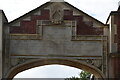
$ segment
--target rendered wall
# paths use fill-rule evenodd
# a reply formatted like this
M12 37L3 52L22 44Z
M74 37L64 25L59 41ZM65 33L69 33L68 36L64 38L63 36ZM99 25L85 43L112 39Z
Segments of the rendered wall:
M91 38L93 41L79 41L80 40L76 41L72 40L72 31L71 27L57 26L44 26L43 29L43 35L41 40L11 40L10 50L10 54L15 55L61 55L82 56L102 56L103 54L103 49L102 45L103 47L102 41L95 41L93 40L96 40ZM87 36L86 39L88 38Z
M3 24L2 17L2 11L0 9L0 79L2 79L2 28Z

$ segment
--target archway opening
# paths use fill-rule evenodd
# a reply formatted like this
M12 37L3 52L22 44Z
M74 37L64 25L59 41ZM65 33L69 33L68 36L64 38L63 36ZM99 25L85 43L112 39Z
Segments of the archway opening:
M14 78L66 78L75 77L79 77L79 75L81 71L80 69L76 68L63 65L53 64L55 65L48 65L37 67L27 70L24 71L17 74Z

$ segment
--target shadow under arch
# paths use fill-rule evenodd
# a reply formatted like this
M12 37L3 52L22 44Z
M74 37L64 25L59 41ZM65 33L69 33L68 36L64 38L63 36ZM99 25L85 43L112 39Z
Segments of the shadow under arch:
M19 73L26 70L36 67L47 65L56 64L69 66L84 70L85 71L87 71L93 74L96 78L100 78L104 79L105 77L105 76L100 70L93 66L80 61L68 59L38 59L40 60L33 61L18 65L18 66L12 68L8 73L6 77L7 78L13 78Z

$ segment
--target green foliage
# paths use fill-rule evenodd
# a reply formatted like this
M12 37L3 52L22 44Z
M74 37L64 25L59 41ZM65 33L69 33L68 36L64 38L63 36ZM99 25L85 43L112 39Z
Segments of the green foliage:
M85 71L81 71L80 76L81 80L88 80L90 78L91 74L90 73Z
M66 80L80 80L80 78L76 77L73 77L69 78L64 79Z
M81 77L75 77L67 78L64 80L89 80L91 75L90 73L85 71L80 71L82 72L78 75Z

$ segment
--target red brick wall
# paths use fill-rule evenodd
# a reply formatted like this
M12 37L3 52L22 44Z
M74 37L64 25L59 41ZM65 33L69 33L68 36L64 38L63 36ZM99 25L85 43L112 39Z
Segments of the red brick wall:
M64 10L64 20L74 20L73 13L73 11L69 10Z
M38 15L32 15L31 17L32 21L35 20L49 20L50 18L49 14L50 16L49 11L50 10L41 10L41 15L37 16Z
M20 24L22 26L15 26L11 28L10 29L10 33L21 33L32 34L36 33L35 24L37 23L34 21L21 21Z
M63 19L66 20L76 20L77 22L77 35L102 35L103 34L103 30L102 29L93 27L93 22L92 21L84 22L83 20L83 16L73 16L73 11L71 10L64 10L64 14ZM31 21L27 21L21 20L20 22L20 26L19 27L15 26L11 26L10 29L10 33L19 33L23 34L21 33L31 34L35 34L36 32L36 21L39 20L50 20L50 11L48 10L41 10L41 15L31 15L30 18L31 16Z
M110 61L109 68L110 72L109 70L109 76L113 78L119 78L120 80L120 56L119 54L119 58L117 54L115 57L110 57Z
M30 21L26 21L22 20L20 22L20 26L11 26L10 29L10 33L15 33L28 34L35 34L36 32L36 21L39 20L49 20L50 19L49 16L50 18L49 14L49 10L41 10L41 15L37 16L38 15L32 15L30 16L31 20Z
M114 17L114 24L118 25L117 26L117 34L113 36L116 38L114 38L114 42L118 44L118 49L117 49L119 53L120 51L120 14L115 14Z
M73 16L73 11L69 10L65 10L64 13L64 20L76 20L77 22L77 35L102 35L103 33L103 29L99 28L97 28L93 27L93 22L92 21L84 22L83 20L83 16Z

